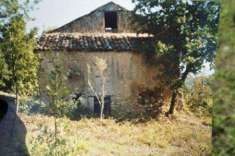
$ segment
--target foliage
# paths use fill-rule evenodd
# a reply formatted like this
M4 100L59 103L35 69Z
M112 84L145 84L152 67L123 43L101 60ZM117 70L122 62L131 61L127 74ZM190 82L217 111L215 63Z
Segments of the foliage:
M40 100L37 99L33 97L31 98L21 98L19 101L20 105L19 103L19 109L18 109L20 113L24 113L25 114L30 115L34 113L37 114L35 113L40 113L44 112L42 110L41 104L42 105Z
M11 18L17 15L22 15L26 18L30 18L29 16L29 12L34 9L34 5L40 2L40 0L1 0L0 3L0 26L2 26L7 23L8 23L9 18Z
M53 142L53 134L47 126L42 126L41 125L39 134L32 140L30 140L30 150L32 155L43 156L59 156L70 155L74 155L74 156L83 154L87 153L88 149L88 146L85 140L80 140L74 141L66 139L66 137L60 138L58 138L56 146L55 145Z
M14 91L16 95L16 105L18 105L18 98L19 94L32 94L34 90L37 85L37 79L36 77L37 73L38 61L37 57L34 53L34 49L36 45L36 40L35 38L36 30L34 29L29 32L30 33L26 32L26 19L29 18L28 13L31 9L32 3L37 2L37 0L33 1L29 0L21 0L23 1L15 0L10 1L6 0L0 0L0 41L1 39L0 48L0 63L2 68L3 66L2 74L0 78L0 89L7 91Z
M147 88L143 87L140 87L138 90L139 93L138 94L137 107L141 107L143 108L145 112L145 116L147 117L151 117L156 118L162 111L162 107L164 100L164 98L162 94L162 90L161 89L156 87L152 89Z
M35 31L31 31L30 33L26 33L26 24L22 16L17 16L13 18L12 19L9 24L3 32L3 40L1 44L0 44L3 55L8 68L9 74L8 73L9 80L5 83L7 83L9 88L12 90L17 86L21 92L22 93L28 94L32 93L32 92L37 85L37 77L38 63L38 59L36 55L34 53L34 49L36 45L35 35Z
M76 78L81 76L81 74L80 67L78 65L74 65L70 67L68 73L68 78L71 79Z
M196 73L201 70L205 62L209 62L212 63L215 55L217 26L218 24L219 8L218 4L211 1L190 1L178 0L174 1L156 0L133 0L136 4L135 11L137 15L136 18L140 27L140 32L146 32L154 35L154 37L156 44L156 55L168 55L174 58L175 62L174 63L176 67L180 70L179 78L175 80L171 80L172 94L172 98L170 108L167 114L172 114L174 110L176 99L177 90L182 87L184 82L186 78L189 73ZM167 72L165 78L171 78L168 74L178 74L176 73L171 73ZM166 69L170 67L171 64L166 64Z
M40 2L40 0L1 0L0 3L0 40L4 39L3 38L2 34L6 27L11 23L13 17L14 18L18 16L21 16L26 22L26 20L30 20L33 18L30 18L29 13L31 11L32 11L35 5L36 4Z
M63 63L61 59L58 54L58 53L53 52L49 53L52 55L49 59L49 60L52 65L52 67L49 72L47 81L48 83L46 87L46 93L48 101L46 106L50 114L52 114L54 118L54 145L55 147L53 152L56 153L57 148L60 142L60 141L57 136L57 128L58 130L57 121L57 117L61 117L66 115L66 113L70 113L71 109L75 104L70 102L67 100L72 91L66 86L67 74L63 68Z
M211 85L210 83L211 79L208 77L197 77L192 81L193 85L190 87L184 87L183 93L185 98L185 102L186 104L190 109L193 113L199 116L209 116L209 118L212 114L212 106L213 102L212 97L212 91L210 85Z
M48 103L43 101L38 97L24 97L26 98L22 98L18 101L20 102L19 107L19 112L22 113L29 115L31 115L40 114L50 116L54 114L50 111L50 105L48 105ZM61 113L62 115L63 116L67 117L67 118L76 120L80 118L79 117L80 113L79 114L80 104L78 103L74 103L74 101L70 100L65 100L67 101L63 101L63 109Z
M213 133L214 155L225 156L235 155L235 148L234 150L235 142L235 137L234 139L235 131L234 125L235 123L235 82L235 40L234 35L235 37L235 1L231 1L221 0L222 11L221 11L219 31L219 46L218 53L216 61L216 65L215 80L213 83L214 98L213 117Z
M6 65L4 57L1 51L0 52L0 88L6 87L6 84L3 82L7 81L5 80L8 79L8 73L9 75L7 68L7 63Z
M64 116L67 109L66 107L69 106L66 102L66 100L71 93L72 91L66 85L67 78L67 74L63 68L63 63L60 57L54 52L50 52L51 57L49 57L49 60L52 65L52 68L51 68L47 77L47 81L48 83L46 87L46 95L48 98L48 107L49 113L55 116L56 117L60 117Z

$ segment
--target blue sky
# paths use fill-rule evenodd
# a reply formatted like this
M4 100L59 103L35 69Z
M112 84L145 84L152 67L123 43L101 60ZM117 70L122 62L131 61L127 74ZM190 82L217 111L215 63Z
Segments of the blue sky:
M75 19L92 11L98 7L111 1L111 0L42 0L35 8L30 15L36 19L33 21L28 23L28 27L29 29L35 27L39 28L39 32L53 28L56 28L65 24ZM134 8L134 5L131 0L112 0L114 2L130 10Z

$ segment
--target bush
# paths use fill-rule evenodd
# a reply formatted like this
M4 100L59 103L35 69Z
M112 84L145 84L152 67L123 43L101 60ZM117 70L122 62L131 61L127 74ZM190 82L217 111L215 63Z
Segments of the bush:
M27 114L27 115L36 114L53 115L50 110L51 109L49 104L48 103L43 101L36 97L32 97L28 98L25 98L20 100L19 108L19 112L21 112ZM60 103L60 108L58 108L61 116L65 116L72 119L77 119L77 113L80 106L80 103L78 102L73 102L75 101L68 99L70 100L61 100Z
M46 104L42 102L44 101L39 101L41 100L36 97L25 97L27 98L23 98L19 100L19 106L18 104L19 110L19 112L24 113L28 115L40 113L41 114L46 114L46 110L42 107Z
M71 139L66 137L66 136L67 135L58 137L56 145L54 143L53 138L54 140L54 135L52 131L46 126L41 126L38 134L34 139L30 139L29 141L29 145L28 145L30 152L31 155L40 156L63 156L68 155L73 156L78 155L82 155L86 154L89 150L89 143L82 139L80 140L69 140Z
M193 80L192 85L191 87L185 87L183 91L184 96L185 98L185 102L186 104L193 113L199 116L211 116L212 114L212 107L213 103L212 96L212 92L209 84L210 80L208 78L204 77L198 77Z

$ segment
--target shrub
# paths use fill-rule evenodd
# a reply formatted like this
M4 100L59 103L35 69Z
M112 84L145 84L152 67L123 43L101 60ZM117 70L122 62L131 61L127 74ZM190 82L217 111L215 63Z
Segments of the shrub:
M212 103L213 105L212 97L212 93L211 89L209 85L210 80L208 78L202 77L197 77L199 78L194 79L191 87L185 87L183 91L185 99L186 104L193 113L200 116L211 116L212 114Z
M24 113L28 115L36 114L53 115L51 111L49 110L51 109L49 104L48 103L43 101L36 97L28 97L20 100L19 111L19 112ZM80 109L80 103L78 102L74 102L73 100L67 99L69 100L60 100L60 107L58 108L61 116L65 116L72 119L77 119L77 114L79 107Z
M25 98L20 99L19 104L20 102L19 107L19 112L27 114L27 115L39 113L46 114L46 112L44 108L43 109L43 105L45 105L42 100L41 102L38 98L34 97L27 97Z

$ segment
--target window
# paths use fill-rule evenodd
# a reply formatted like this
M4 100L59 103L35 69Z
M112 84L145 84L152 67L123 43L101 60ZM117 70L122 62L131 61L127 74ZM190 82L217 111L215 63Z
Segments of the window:
M117 12L105 12L105 31L112 31L110 32L117 30L118 26L117 28L117 19L118 21L117 16Z

